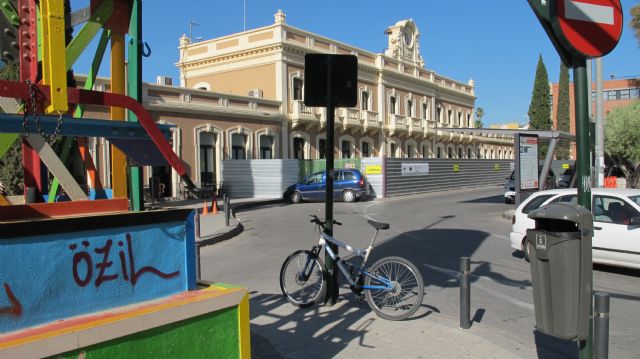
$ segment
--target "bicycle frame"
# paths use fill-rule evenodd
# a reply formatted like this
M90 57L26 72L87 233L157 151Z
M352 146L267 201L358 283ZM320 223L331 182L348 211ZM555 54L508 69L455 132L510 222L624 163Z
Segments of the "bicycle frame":
M325 244L329 243L333 244L350 252L359 257L363 258L362 264L358 267L358 276L363 274L372 278L382 283L384 285L363 285L359 287L368 290L376 290L393 291L394 287L393 283L387 279L378 275L375 275L368 272L365 267L367 260L371 252L379 230L376 231L369 246L365 249L359 249L342 242L331 236L323 232L320 233L318 252L324 245L325 250L337 265L339 270L352 287L358 285L357 281L353 278L351 276L344 264L339 259L330 247Z

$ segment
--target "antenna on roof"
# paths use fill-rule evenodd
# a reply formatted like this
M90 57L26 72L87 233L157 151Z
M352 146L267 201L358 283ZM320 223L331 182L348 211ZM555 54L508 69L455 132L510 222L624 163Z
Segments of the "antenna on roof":
M243 32L246 31L246 0L243 0Z
M192 41L192 34L193 26L200 26L199 24L191 20L189 22L189 40Z

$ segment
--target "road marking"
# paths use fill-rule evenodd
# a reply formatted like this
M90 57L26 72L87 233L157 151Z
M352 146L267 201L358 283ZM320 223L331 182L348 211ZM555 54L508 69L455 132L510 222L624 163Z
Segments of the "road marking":
M505 294L500 293L477 282L472 284L473 288L478 288L492 295L508 302L515 305L528 310L534 310L533 304L521 301ZM456 279L458 278L459 273L456 271L427 264L422 264L425 266L432 269L442 273ZM493 283L495 282L491 280L482 276L478 276L471 274L471 276L479 279L480 280L488 280Z
M609 25L614 25L614 11L613 7L592 4L576 1L565 0L564 4L565 6L565 19L591 22Z

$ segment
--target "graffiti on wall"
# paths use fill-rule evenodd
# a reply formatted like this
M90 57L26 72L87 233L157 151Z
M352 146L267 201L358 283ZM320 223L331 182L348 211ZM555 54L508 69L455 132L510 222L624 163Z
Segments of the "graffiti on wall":
M9 301L9 305L5 307L0 307L0 315L6 314L16 316L20 316L22 313L22 306L20 302L16 297L11 290L10 286L6 283L4 283L4 289L7 297Z
M159 298L189 290L195 275L195 265L190 258L195 245L193 235L187 235L185 222L168 223L99 230L7 239L0 240L0 334L66 318Z
M109 238L103 246L94 248L93 251L97 256L95 263L96 274L94 283L95 287L99 287L106 282L120 279L135 286L139 277L146 273L150 273L166 280L177 276L181 272L177 270L170 273L165 273L152 266L145 266L136 270L135 256L132 247L131 233L126 233L126 250L122 240L117 241L117 257L119 260L119 267L113 268L112 252L113 240ZM81 287L87 286L92 280L94 276L94 258L90 253L90 242L85 240L81 242L83 248L79 249L76 243L69 245L69 249L74 253L73 258L72 271L74 280L77 285Z

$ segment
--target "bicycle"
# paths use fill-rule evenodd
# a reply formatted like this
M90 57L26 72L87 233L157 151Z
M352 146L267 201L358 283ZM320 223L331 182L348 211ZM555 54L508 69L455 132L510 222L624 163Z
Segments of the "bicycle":
M298 307L304 308L312 306L324 298L327 287L328 272L319 256L323 247L332 259L358 299L363 301L363 295L372 310L380 317L389 320L403 320L414 314L421 304L424 294L424 286L422 277L416 266L404 258L392 256L380 259L370 267L365 266L371 252L379 231L389 229L391 225L371 220L367 222L376 230L368 248L362 249L355 248L323 232L327 221L322 221L315 215L311 215L311 223L316 223L316 228L320 235L318 244L313 246L311 250L297 250L285 259L280 272L280 284L282 292L290 303ZM362 258L361 264L357 265L348 260L340 259L328 245L329 242L354 254L356 258ZM342 225L334 220L333 224Z

